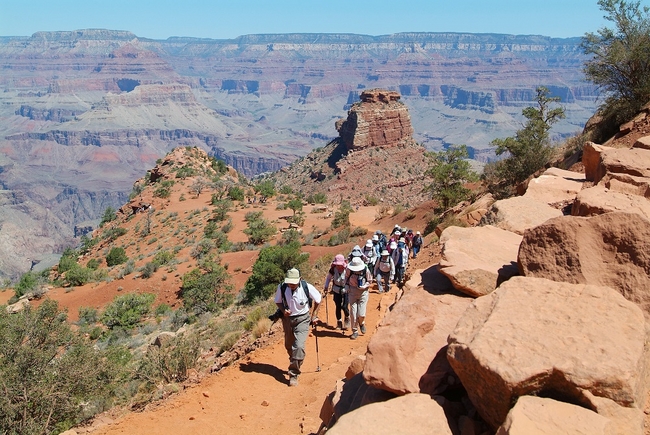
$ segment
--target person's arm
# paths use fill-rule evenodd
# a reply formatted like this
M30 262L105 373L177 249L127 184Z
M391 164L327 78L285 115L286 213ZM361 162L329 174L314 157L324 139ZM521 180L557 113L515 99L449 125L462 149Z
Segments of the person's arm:
M282 284L278 285L278 286L274 300L278 309L282 311L285 317L291 316L291 312L288 307L285 306L284 303L282 296Z
M311 314L312 324L315 324L319 322L318 315L319 308L321 303L322 299L320 292L311 284L307 283L307 287L311 298L313 302L313 305Z
M330 282L331 281L333 277L331 273L329 271L328 274L327 274L324 286L324 293L327 294Z

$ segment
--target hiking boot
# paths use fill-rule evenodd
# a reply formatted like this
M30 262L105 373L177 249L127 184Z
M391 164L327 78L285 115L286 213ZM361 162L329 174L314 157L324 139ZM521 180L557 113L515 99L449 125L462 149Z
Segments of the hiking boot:
M298 378L299 377L291 375L289 381L289 385L290 387L299 385L298 384Z
M350 329L350 319L349 317L345 317L344 324L344 329L346 330Z
M359 332L355 331L351 334L350 339L355 340L358 338L358 333Z
M361 325L360 324L360 329L361 333L365 335L366 333L366 328L365 323Z
M341 320L338 320L337 323L336 329L338 330L342 330L343 329L343 325Z

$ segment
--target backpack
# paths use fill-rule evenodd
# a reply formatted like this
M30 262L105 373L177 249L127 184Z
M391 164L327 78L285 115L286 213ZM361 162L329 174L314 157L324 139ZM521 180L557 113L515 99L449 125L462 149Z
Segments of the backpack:
M311 310L312 304L312 299L309 293L309 292L306 281L305 280L301 278L300 283L305 294L307 298L309 307ZM287 288L287 284L283 283L281 287L281 292L283 303L285 307L289 307L288 306L285 293Z
M389 255L384 262L380 257L379 262L379 270L384 273L390 272L391 268L390 262L391 260Z
M407 256L405 250L405 248L401 247L399 248L398 249L398 258L397 263L396 265L401 267L405 265L407 261Z
M367 275L369 268L368 270L367 264L364 269L362 271L349 273L346 280L346 285L350 286L349 285L349 281L353 274L354 275L356 276L356 287L362 287L366 282Z
M345 278L345 270L344 268L343 272L339 273L338 269L334 266L333 265L330 269L329 273L331 274L333 278L332 280L332 284L338 286L336 287L342 288L346 285Z
M381 234L380 238L379 236L379 248L380 246L379 252L383 251L387 246L387 239L385 235L384 234Z

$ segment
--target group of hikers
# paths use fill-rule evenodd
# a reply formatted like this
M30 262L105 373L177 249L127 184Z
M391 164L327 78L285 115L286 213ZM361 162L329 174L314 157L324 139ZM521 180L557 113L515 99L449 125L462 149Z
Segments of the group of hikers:
M352 329L351 339L357 339L359 333L366 334L365 318L370 286L376 280L378 293L389 292L392 283L400 287L404 284L405 272L408 265L409 256L416 258L423 244L423 239L420 233L396 225L388 236L378 229L362 248L357 244L346 258L343 254L337 254L332 262L326 277L324 287L325 297L331 291L335 305L336 329L343 332ZM300 367L305 356L305 344L310 324L315 326L319 324L317 313L322 300L322 295L314 286L301 278L299 270L292 268L287 272L283 283L278 285L274 300L278 308L278 317L282 318L284 331L285 347L290 357L289 374L289 386L297 386Z

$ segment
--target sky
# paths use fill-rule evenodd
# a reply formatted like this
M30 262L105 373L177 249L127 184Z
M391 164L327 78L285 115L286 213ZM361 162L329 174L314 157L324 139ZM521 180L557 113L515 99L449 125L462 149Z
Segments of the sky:
M29 36L38 31L65 31L94 28L131 31L140 37L158 39L179 36L219 39L228 39L247 34L274 33L351 33L377 36L402 32L450 32L530 34L558 37L578 37L610 24L605 20L596 0L229 0L0 0L0 36ZM650 5L650 0L642 0L642 5Z

